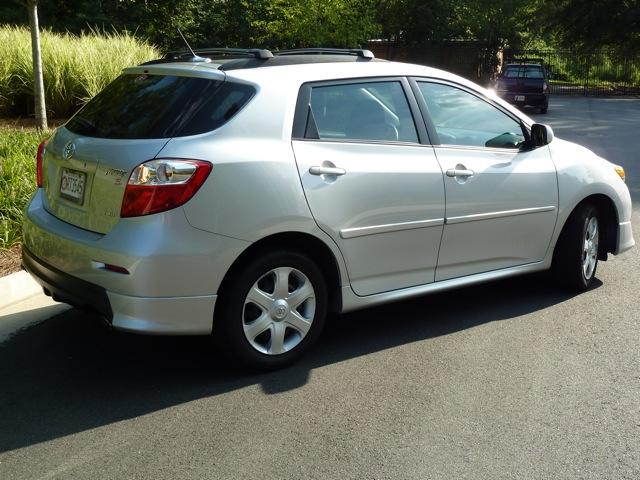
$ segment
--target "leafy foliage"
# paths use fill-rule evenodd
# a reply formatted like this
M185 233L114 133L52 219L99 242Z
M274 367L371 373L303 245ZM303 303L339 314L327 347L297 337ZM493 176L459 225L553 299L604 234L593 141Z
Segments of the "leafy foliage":
M88 28L126 30L166 51L184 47L175 27L183 31L193 46L255 46L275 48L311 46L356 46L376 37L391 38L407 44L447 40L451 41L468 40L479 41L491 47L517 47L565 46L587 50L605 46L627 53L636 53L640 47L640 0L299 0L39 0L40 24L56 31L80 33ZM0 23L26 25L26 9L1 6Z
M0 127L0 250L9 248L20 242L23 210L35 189L35 155L38 143L46 136L46 132L42 134L26 130Z
M258 1L244 0L243 2L256 44L277 47L294 47L317 46L352 47L364 43L379 31L375 17L375 12L372 8L373 2L369 0L308 0L303 2L295 0L274 0Z
M587 51L606 47L622 54L633 54L637 55L640 50L640 1L636 0L544 0L542 12L546 26L543 30L554 37L560 45Z

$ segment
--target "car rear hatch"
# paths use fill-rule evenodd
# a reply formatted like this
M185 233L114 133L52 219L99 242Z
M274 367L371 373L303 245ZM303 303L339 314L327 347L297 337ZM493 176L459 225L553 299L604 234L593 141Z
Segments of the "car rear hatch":
M73 225L96 232L105 233L111 230L118 220L124 191L130 174L133 168L144 161L152 159L158 154L166 143L168 139L118 140L88 137L79 135L63 127L59 129L53 139L47 144L43 167L47 210L57 217Z
M526 77L521 79L521 84L519 88L519 91L526 94L535 93L541 94L543 92L544 78L528 78Z
M46 199L45 208L55 216L73 225L99 233L107 233L118 223L124 194L129 177L135 167L156 157L172 137L195 135L213 130L228 121L256 92L251 86L225 82L225 73L214 68L198 69L191 65L181 69L174 65L129 68L86 105L56 133L46 146L43 162L44 184Z
M519 80L516 78L512 78L500 77L498 80L498 89L502 91L515 92L519 91Z
M543 93L545 80L542 67L538 65L508 65L498 81L498 89L509 93L520 94Z

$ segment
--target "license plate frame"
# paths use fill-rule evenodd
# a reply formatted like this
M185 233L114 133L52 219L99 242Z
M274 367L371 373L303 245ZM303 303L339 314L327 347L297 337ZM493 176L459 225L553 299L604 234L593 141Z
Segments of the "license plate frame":
M61 197L78 204L83 205L86 183L86 173L80 171L64 168L61 170L61 178L59 191Z
M523 95L517 95L514 97L514 101L519 102L525 102L525 96Z

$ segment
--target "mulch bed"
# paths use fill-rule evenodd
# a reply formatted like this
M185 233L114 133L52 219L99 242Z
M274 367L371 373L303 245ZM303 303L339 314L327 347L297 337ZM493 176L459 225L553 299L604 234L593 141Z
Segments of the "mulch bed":
M0 118L0 128L20 129L23 128L29 130L35 129L35 118ZM48 119L48 127L51 129L55 128L66 122L66 119Z
M2 277L18 271L20 270L21 266L21 245L17 245L8 250L0 250L0 277Z

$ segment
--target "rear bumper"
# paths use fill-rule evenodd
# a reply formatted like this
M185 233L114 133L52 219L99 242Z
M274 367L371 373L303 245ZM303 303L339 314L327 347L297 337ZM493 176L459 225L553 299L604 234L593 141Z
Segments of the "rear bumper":
M104 235L87 231L64 222L49 213L44 207L42 189L39 189L26 210L23 225L24 266L34 278L56 299L81 308L95 311L109 320L113 328L152 334L210 334L212 327L217 289L230 266L249 243L196 229L187 222L182 209L175 209L164 213L120 221L112 231ZM102 268L106 263L126 268L128 274L109 271Z
M529 105L538 106L547 104L549 95L542 93L532 93L510 92L498 92L499 97L508 102L512 104L521 105ZM524 96L524 101L521 100L517 101L515 100L516 96Z
M48 264L31 253L27 248L22 248L22 265L43 288L45 292L57 301L70 304L75 307L97 313L116 329L140 333L157 334L211 334L212 323L217 295L209 295L190 297L171 297L151 298L127 296L110 292L99 286L67 274Z
M46 294L53 297L57 301L67 303L76 307L93 311L101 315L111 324L113 316L110 303L105 289L101 287L69 275L48 264L31 253L24 245L22 251L22 264L25 269L43 288Z

